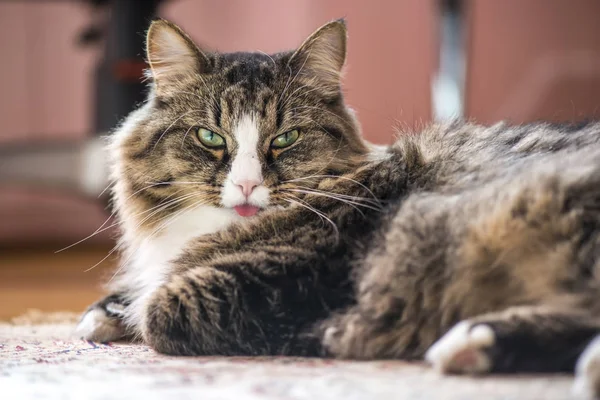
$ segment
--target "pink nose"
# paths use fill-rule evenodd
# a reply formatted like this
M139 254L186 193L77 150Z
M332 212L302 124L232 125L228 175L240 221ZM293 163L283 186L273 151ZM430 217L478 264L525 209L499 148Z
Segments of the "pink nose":
M255 188L260 185L260 182L252 180L248 180L237 183L236 185L241 189L244 196L249 197L252 193Z

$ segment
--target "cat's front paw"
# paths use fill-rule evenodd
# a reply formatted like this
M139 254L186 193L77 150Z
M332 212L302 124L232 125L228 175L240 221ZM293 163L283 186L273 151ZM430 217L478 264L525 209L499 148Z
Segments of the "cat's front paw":
M142 335L145 343L160 353L171 355L206 355L203 348L202 331L203 322L200 310L199 300L187 295L194 292L183 277L177 276L170 282L158 288L152 295L146 305L146 309L142 321Z
M82 317L76 328L75 334L84 339L103 343L122 339L127 336L125 326L123 321L125 306L118 295L110 295L89 307Z
M433 367L443 373L476 374L488 373L492 368L492 361L487 351L494 345L496 339L494 332L490 326L483 324L474 324L468 321L464 321L457 324L440 339L432 345L426 353L425 358Z

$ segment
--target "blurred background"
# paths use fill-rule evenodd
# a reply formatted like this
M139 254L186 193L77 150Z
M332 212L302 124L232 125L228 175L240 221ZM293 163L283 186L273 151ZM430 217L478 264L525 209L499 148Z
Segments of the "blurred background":
M108 229L65 251L55 252L93 234L109 216L103 189L108 185L103 154L97 138L108 133L143 97L144 85L140 83L143 60L144 31L152 17L161 16L181 25L202 47L223 51L254 50L273 52L296 47L314 30L329 20L345 16L349 27L349 44L345 83L347 102L357 111L366 139L380 143L391 143L397 129L417 129L434 120L463 116L486 124L505 119L517 123L538 120L573 122L600 117L600 0L381 0L368 2L357 0L163 0L18 0L0 2L0 203L0 319L17 315L30 308L79 311L100 295L100 281L110 275L115 259L106 256L114 244L114 229Z

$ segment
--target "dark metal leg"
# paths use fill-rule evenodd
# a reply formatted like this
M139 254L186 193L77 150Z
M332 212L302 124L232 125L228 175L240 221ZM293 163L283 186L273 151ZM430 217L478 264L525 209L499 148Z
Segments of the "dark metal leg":
M132 111L145 98L145 85L142 81L142 72L145 67L144 58L144 33L155 16L159 5L163 0L89 0L99 12L108 6L109 18L105 27L93 27L82 35L83 40L89 42L104 36L105 40L104 55L96 71L96 80L94 98L94 128L93 135L89 140L76 142L22 143L0 146L0 159L2 163L0 170L0 185L24 186L28 187L66 191L86 196L94 200L108 184L106 159L103 146L97 136L105 135L115 128L119 121Z
M142 82L143 77L142 73L146 65L144 61L145 38L144 34L148 27L151 20L155 18L160 0L119 0L110 2L110 17L106 34L104 57L96 72L95 115L95 134L103 134L111 130L145 98L146 85Z

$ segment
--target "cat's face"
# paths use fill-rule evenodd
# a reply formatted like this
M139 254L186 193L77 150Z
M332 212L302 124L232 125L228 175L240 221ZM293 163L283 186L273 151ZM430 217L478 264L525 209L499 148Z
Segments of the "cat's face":
M345 106L340 87L340 73L344 63L346 32L344 22L338 21L326 25L315 33L296 51L269 55L262 53L237 53L223 54L202 52L179 28L165 21L155 21L148 32L147 56L151 67L152 90L147 104L129 117L118 133L115 142L117 182L124 198L139 213L155 208L157 216L201 204L230 210L242 216L252 216L266 208L300 203L303 194L325 176L345 172L361 159L366 150L353 115Z

